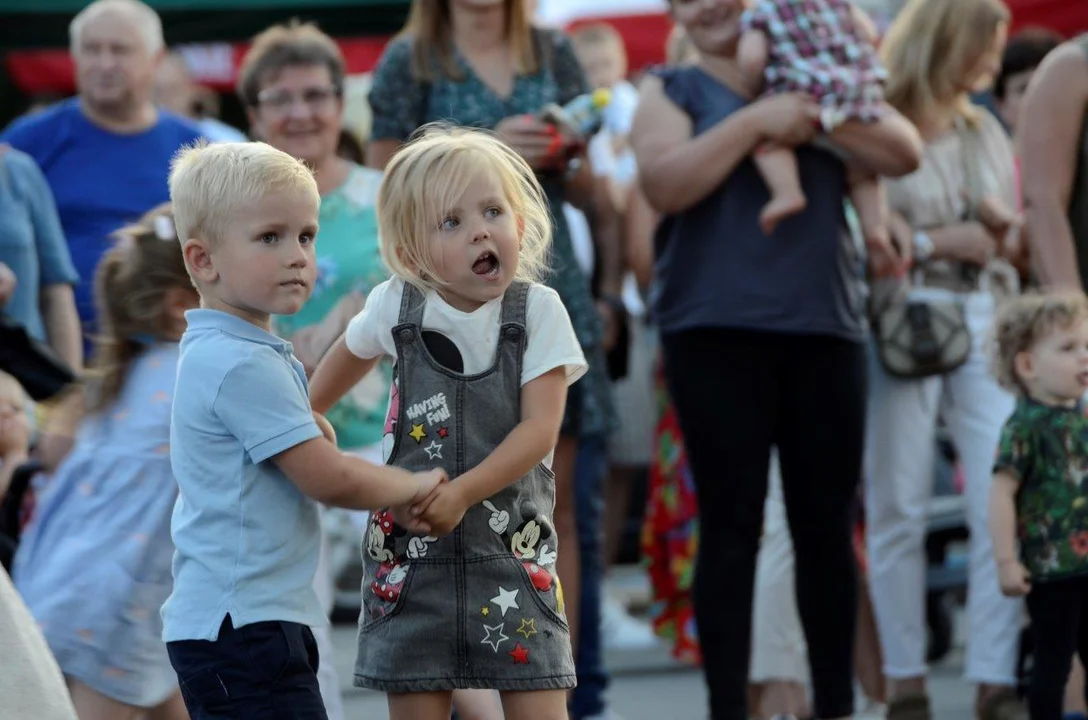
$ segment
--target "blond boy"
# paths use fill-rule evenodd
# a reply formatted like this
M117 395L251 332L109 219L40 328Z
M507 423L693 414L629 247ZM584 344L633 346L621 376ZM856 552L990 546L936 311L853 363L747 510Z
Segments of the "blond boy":
M320 541L318 503L356 509L403 505L425 498L444 476L438 471L415 475L341 454L323 434L310 409L305 373L289 344L270 332L270 316L295 314L308 299L316 277L315 255L319 194L312 174L301 162L263 143L224 143L181 150L171 167L170 190L176 228L188 271L201 298L201 308L187 312L172 417L170 454L180 492L172 520L174 590L162 609L165 641L192 717L326 718L316 678L318 656L311 628L327 622L312 588Z

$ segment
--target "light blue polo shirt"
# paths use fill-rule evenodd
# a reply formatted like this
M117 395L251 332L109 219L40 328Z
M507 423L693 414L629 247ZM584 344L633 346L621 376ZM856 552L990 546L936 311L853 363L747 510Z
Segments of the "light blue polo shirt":
M216 640L225 615L230 615L234 628L263 621L285 621L320 627L327 622L312 586L318 560L320 536L318 503L302 494L271 460L279 453L322 434L311 414L304 369L289 343L235 316L217 310L201 309L186 312L188 326L181 341L171 427L171 464L180 489L170 525L174 543L173 592L162 607L164 641Z

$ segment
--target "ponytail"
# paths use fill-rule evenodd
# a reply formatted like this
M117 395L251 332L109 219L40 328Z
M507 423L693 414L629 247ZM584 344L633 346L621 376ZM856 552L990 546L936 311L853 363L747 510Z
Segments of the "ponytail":
M169 205L162 205L149 213L138 223L117 233L117 244L102 257L95 274L95 302L100 325L91 365L90 390L88 394L88 409L91 413L105 411L120 395L133 361L151 344L169 337L166 301L171 289L192 287L184 265L179 241L174 234Z

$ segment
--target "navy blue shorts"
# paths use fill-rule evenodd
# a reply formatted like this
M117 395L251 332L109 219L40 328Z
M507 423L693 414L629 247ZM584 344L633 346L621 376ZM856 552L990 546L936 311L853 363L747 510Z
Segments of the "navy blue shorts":
M274 720L279 719L328 720L317 681L318 650L310 627L290 622L260 622L235 629L228 615L223 621L217 641L191 640L168 642L167 647L171 663L178 676L184 701L192 720Z

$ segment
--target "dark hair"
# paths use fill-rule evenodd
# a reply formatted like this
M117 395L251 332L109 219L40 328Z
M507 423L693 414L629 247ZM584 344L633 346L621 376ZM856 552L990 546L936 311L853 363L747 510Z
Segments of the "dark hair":
M345 128L342 128L339 136L337 153L340 157L359 165L365 164L365 158L366 150L365 143L361 141L355 133Z
M1034 70L1050 52L1063 42L1063 38L1058 34L1045 28L1026 28L1010 38L1004 51L1001 70L995 80L993 90L994 96L999 99L1004 99L1008 77Z
M91 391L88 395L88 409L93 412L101 411L115 401L119 395L132 362L150 343L163 338L166 293L173 288L193 288L184 264L180 243L174 233L170 204L164 204L147 213L138 223L118 231L116 245L105 254L96 269L94 291L100 328L91 365Z
M258 34L243 59L239 71L236 90L241 102L247 107L257 107L261 86L273 75L288 67L309 66L323 66L327 68L337 93L342 95L345 81L345 63L338 44L312 23L303 23L296 18L287 23L275 25Z

